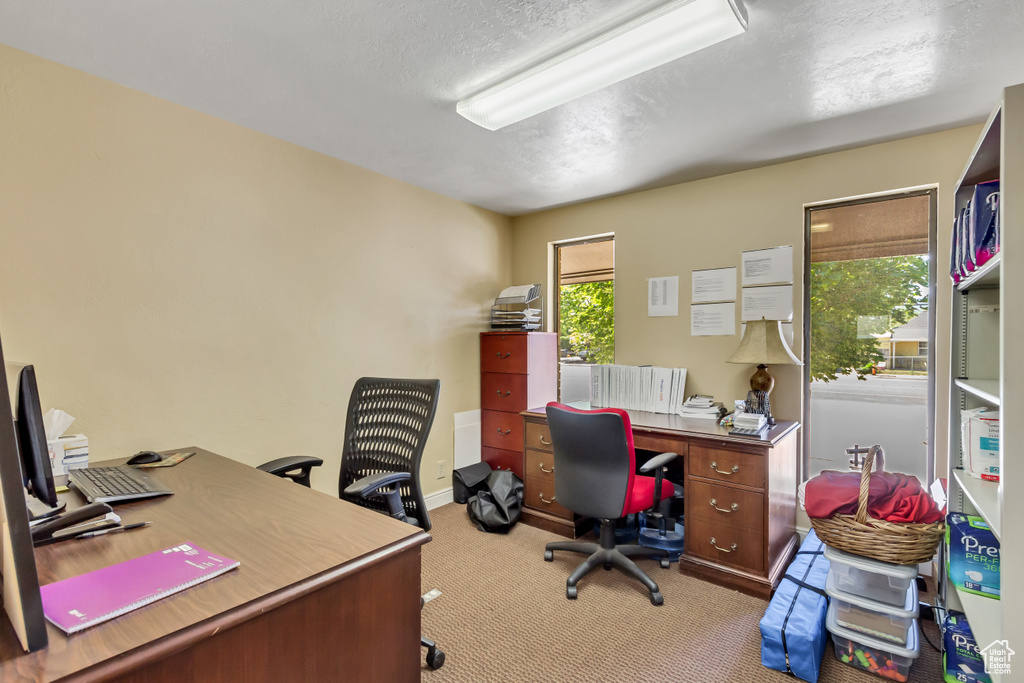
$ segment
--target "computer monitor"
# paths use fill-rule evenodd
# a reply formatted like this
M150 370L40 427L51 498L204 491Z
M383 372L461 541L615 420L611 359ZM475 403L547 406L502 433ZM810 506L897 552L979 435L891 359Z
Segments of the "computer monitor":
M51 508L58 507L58 502L45 433L34 366L28 365L22 368L19 375L19 383L17 395L17 435L22 467L22 471L26 487L32 495Z

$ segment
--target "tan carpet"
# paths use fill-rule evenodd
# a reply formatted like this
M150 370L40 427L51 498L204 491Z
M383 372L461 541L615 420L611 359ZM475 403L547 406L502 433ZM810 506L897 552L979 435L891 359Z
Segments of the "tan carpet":
M651 559L639 563L658 583L665 601L661 607L652 606L641 584L615 570L608 572L598 569L580 582L578 600L565 599L565 579L585 556L556 552L554 562L543 562L544 544L559 537L519 523L508 535L480 533L470 522L463 505L449 504L431 512L433 541L423 547L422 589L439 588L444 594L426 605L422 617L424 635L437 641L448 657L444 667L436 672L424 668L421 680L433 683L529 682L558 683L592 683L612 681L708 683L712 681L754 681L792 683L797 679L761 666L759 623L767 605L765 601L679 574L676 563L664 571ZM823 683L885 681L836 661L832 643L828 644L819 681ZM924 642L921 656L909 677L912 682L941 681L939 655ZM937 643L937 628L930 624L927 634Z

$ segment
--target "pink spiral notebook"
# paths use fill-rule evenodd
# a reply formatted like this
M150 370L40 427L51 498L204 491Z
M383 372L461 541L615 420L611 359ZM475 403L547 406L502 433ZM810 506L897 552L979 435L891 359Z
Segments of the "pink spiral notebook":
M41 587L43 610L46 618L67 633L71 634L111 619L210 579L239 566L240 562L216 555L191 544L186 543Z

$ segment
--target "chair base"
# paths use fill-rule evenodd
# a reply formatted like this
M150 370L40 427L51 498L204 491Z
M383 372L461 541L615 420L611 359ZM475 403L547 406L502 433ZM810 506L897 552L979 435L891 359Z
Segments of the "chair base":
M601 519L600 542L568 541L551 542L546 545L544 559L553 562L553 551L557 550L581 553L589 556L566 580L566 594L568 599L575 599L577 595L577 582L598 566L602 566L607 570L616 567L640 581L649 591L652 604L661 606L663 598L656 583L629 558L637 556L659 558L663 569L670 566L668 552L662 549L637 545L615 545L615 519Z

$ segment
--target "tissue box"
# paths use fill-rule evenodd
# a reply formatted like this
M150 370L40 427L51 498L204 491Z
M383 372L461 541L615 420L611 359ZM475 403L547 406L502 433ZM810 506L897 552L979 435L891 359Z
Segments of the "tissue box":
M88 438L84 435L66 435L56 439L47 440L51 468L56 485L62 486L67 484L67 472L72 469L86 468L88 464Z
M958 513L949 513L947 517L946 537L947 549L947 572L950 579L958 589L996 599L1000 597L1000 545L986 522L980 517Z

